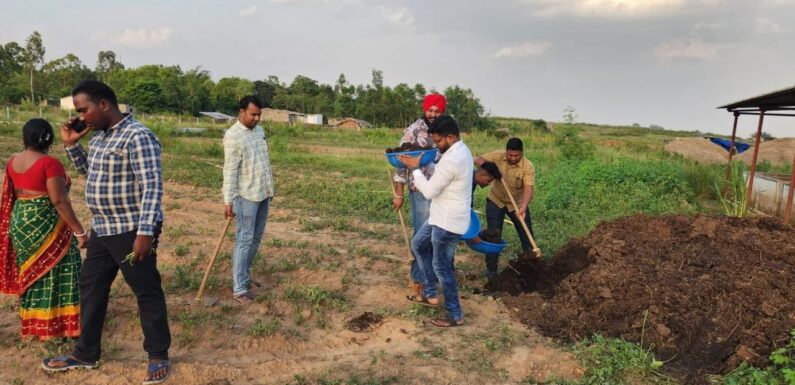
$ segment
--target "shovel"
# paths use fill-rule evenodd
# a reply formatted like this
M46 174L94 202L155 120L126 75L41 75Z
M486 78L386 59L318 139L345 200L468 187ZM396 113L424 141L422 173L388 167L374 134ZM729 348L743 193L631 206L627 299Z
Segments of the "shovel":
M537 258L541 258L542 254L541 250L537 245L531 233L524 220L519 220L533 248L533 252L534 252ZM506 191L507 196L508 195L515 210L518 219L519 209L512 195L504 178L500 178L500 182L501 181Z
M202 296L213 265L217 257L233 217L229 217L226 222L214 252L207 266L195 300L198 302L202 300ZM208 298L208 302L209 306L213 305L217 302L217 298L213 299Z
M411 250L411 246L407 230L403 216L402 210L398 209L397 211L401 225L404 238L407 248L407 254L410 268L409 269L409 282L410 286L413 283L411 277L411 266L414 261L414 256ZM390 182L392 186L393 194L397 194L393 180L392 174L391 170L388 170L389 178Z

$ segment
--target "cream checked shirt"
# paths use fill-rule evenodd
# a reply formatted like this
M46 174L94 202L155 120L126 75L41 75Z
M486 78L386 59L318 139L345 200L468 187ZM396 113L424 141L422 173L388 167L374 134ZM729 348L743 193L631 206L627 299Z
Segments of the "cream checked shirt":
M238 121L226 131L223 141L224 151L223 185L222 190L225 205L231 205L237 196L255 202L259 202L274 196L275 192L271 166L269 156L268 144L263 129L258 125L250 130Z

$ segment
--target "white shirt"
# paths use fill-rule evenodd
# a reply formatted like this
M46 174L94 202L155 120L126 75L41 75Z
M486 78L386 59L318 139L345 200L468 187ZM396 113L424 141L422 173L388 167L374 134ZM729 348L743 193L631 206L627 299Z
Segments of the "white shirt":
M228 205L232 204L235 197L239 196L250 201L259 202L274 196L274 185L269 156L269 148L263 129L258 125L251 130L238 121L226 131L223 141L224 149L223 185L222 190L224 203Z
M414 185L426 198L431 200L430 213L428 224L437 226L443 229L456 234L464 234L469 227L470 222L471 200L473 173L473 159L470 150L460 139L446 151L436 165L434 172L430 179L427 179L420 169L413 170Z

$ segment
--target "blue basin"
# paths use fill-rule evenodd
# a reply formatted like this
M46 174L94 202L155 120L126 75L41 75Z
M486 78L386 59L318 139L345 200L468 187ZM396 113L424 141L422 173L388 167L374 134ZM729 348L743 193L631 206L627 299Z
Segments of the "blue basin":
M412 157L421 156L420 163L420 167L424 167L431 163L436 159L437 155L437 149L431 149L429 150L420 150L390 153L386 153L387 160L393 167L402 169L406 167L399 161L397 155L406 155Z
M480 230L480 221L477 215L474 210L471 210L470 217L470 224L468 229L461 237L462 240L467 240L471 239L475 237L479 234Z
M487 254L498 254L507 246L507 242L505 240L501 240L500 243L494 243L483 241L479 243L475 243L470 240L467 240L466 243L472 250L482 253Z

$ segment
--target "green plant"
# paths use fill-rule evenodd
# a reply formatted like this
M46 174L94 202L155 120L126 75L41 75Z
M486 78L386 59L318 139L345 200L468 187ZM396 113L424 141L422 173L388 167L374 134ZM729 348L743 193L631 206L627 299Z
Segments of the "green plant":
M662 367L663 362L656 360L650 349L646 350L640 346L620 339L611 339L596 335L577 344L574 351L576 356L581 360L586 370L585 376L578 383L584 385L625 384L627 376L632 375L656 380L652 382L666 382L667 380L659 374L658 370Z
M248 335L254 337L272 336L280 330L282 326L280 321L276 318L272 318L265 322L261 319L257 319L255 323L248 332Z
M190 251L189 246L182 244L176 246L175 251L174 250L175 255L179 257L187 255Z
M723 380L725 385L795 385L795 328L790 333L791 339L787 345L772 352L769 357L771 365L763 369L755 368L746 363L741 364L737 369L726 376Z
M721 190L721 187L716 181L715 186L720 201L724 209L725 215L740 218L745 217L747 202L747 179L744 175L745 169L743 163L736 161L731 162L729 172L729 177L725 179L725 188Z

